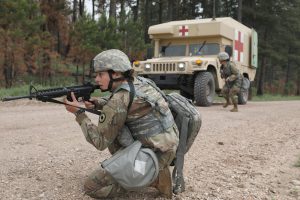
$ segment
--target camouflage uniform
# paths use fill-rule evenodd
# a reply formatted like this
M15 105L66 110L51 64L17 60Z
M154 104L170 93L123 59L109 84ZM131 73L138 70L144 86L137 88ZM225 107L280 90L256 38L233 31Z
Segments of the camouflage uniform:
M226 64L221 66L221 77L225 79L225 84L222 89L222 94L226 100L226 105L225 103L224 107L227 107L229 103L229 99L233 103L235 108L237 109L238 98L237 95L240 91L241 83L241 76L238 69L236 67L234 63L230 61L227 61Z
M118 140L118 136L120 131L125 124L130 124L140 120L140 121L147 120L147 116L152 113L158 114L153 111L153 107L142 98L135 96L132 105L128 111L128 107L130 100L130 93L124 89L119 89L123 85L128 83L120 83L119 87L113 91L111 98L106 101L108 102L102 100L97 106L98 108L102 107L102 113L99 117L98 125L94 125L84 112L76 116L76 120L80 125L86 139L90 143L99 150L103 150L107 148L113 155L121 146ZM135 139L140 140L143 146L150 148L156 153L159 163L160 171L169 166L175 155L178 143L178 132L175 122L172 126L152 135L140 138L133 135ZM102 198L113 197L123 193L125 191L100 165L95 171L91 173L85 182L84 187L85 193L94 198ZM152 87L146 88L153 96L160 96L161 102L165 111L170 111L167 104L158 92ZM137 93L141 90L145 89L146 86L140 84L139 80L135 78L134 81L135 89Z

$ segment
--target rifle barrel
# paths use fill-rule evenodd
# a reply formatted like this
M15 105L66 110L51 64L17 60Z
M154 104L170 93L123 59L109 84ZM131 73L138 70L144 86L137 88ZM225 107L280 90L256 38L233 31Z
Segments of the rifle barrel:
M26 95L28 96L21 96L7 97L2 98L1 101L8 101L20 99L27 98L31 99L32 98L34 97L30 95Z

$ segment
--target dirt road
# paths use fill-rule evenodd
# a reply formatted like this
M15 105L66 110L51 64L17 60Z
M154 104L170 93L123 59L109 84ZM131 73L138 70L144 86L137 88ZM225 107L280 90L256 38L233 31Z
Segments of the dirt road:
M199 135L186 157L185 169L186 183L186 192L173 197L173 199L202 199L217 200L222 199L269 200L289 200L300 199L300 168L293 166L300 157L300 101L291 101L287 102L250 102L246 105L240 107L240 112L232 113L218 105L206 108L198 107L202 115L203 123ZM91 199L83 194L82 189L83 180L101 161L109 156L108 152L99 152L86 142L73 115L69 113L60 105L21 100L13 102L0 103L0 199L7 200L72 200ZM120 199L160 199L156 190L151 188L138 192L130 192ZM91 116L95 121L95 116Z

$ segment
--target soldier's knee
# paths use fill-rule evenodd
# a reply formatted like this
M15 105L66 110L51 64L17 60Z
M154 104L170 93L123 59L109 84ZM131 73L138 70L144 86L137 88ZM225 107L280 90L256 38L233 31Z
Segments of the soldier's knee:
M238 89L240 88L233 87L229 92L230 96L233 96L238 94L240 90Z
M238 96L237 95L233 95L231 98L233 103L236 104L238 103Z

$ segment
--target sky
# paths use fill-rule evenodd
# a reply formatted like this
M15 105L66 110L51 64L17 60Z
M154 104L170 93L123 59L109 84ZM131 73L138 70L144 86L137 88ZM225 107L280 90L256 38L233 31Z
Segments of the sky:
M92 13L92 0L85 0L85 7L88 12L88 13Z

